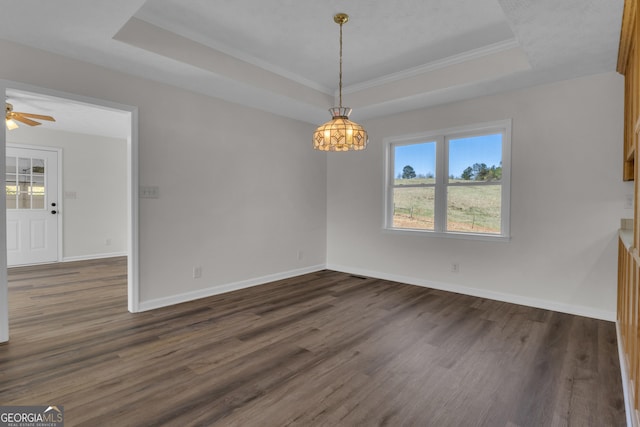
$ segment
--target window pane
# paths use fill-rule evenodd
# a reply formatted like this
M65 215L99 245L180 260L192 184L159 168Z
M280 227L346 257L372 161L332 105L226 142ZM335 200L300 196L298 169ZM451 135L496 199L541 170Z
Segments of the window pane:
M29 158L19 158L18 165L18 172L24 174L30 174L31 170L31 159Z
M44 176L34 176L32 181L31 190L31 194L36 195L44 195Z
M16 173L16 161L17 161L15 157L7 157L6 160L6 173Z
M30 209L31 205L30 204L30 197L29 193L30 181L30 175L18 175L18 209Z
M18 192L23 193L28 193L29 186L31 180L29 175L19 175L18 178Z
M453 177L453 182L466 181L472 180L477 181L500 181L502 177L502 133L488 135L476 136L449 140L449 178Z
M399 228L430 230L434 230L434 211L435 187L412 187L408 188L393 188L393 228Z
M6 191L6 203L7 209L16 209L17 206L16 201L17 188L16 181L16 176L13 174L6 174L6 181L5 185ZM15 168L15 158L14 160L14 170Z
M436 142L426 142L424 143L405 145L398 145L394 146L394 185L435 184L436 162Z
M462 186L448 187L447 220L447 231L484 233L499 234L501 231L501 185L470 185L468 186Z
M37 174L39 175L44 174L45 170L45 163L43 159L32 158L32 170L34 175Z
M11 174L7 174L6 177L6 194L15 196L17 192L16 178L15 175Z
M44 176L34 176L31 187L32 203L31 209L45 209L45 193Z

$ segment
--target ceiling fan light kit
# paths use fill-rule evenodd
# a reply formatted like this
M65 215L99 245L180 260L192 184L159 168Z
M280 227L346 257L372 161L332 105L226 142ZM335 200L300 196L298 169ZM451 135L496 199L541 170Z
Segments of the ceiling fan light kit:
M313 135L313 148L322 151L354 151L363 150L368 142L368 136L366 130L360 125L354 122L350 121L348 117L352 110L350 108L342 106L342 26L349 21L349 15L342 13L334 15L334 22L340 25L340 61L339 84L339 106L328 109L332 116L332 120L318 127Z
M5 118L6 126L8 130L13 130L19 127L16 121L26 124L30 126L37 126L42 124L32 119L44 120L55 122L54 118L50 116L21 112L17 112L13 111L13 105L9 103L5 103L5 107L6 111Z
M16 129L19 127L16 122L12 119L6 119L6 128L11 131L12 130Z

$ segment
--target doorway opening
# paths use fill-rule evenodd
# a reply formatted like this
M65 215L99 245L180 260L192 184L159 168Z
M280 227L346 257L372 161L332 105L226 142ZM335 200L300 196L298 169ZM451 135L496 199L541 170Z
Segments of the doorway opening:
M121 138L125 161L120 171L104 172L105 179L126 176L120 197L125 214L119 224L113 225L111 231L104 231L101 240L102 248L89 248L71 237L67 240L74 241L73 247L63 247L64 229L62 218L65 214L65 202L70 206L81 199L88 206L92 205L90 199L99 199L100 195L88 189L78 190L82 184L81 179L75 189L62 186L57 190L57 196L43 197L44 186L40 184L46 180L45 174L54 162L61 166L59 174L65 165L55 159L45 160L36 153L11 151L17 148L12 144L8 145L8 129L0 133L0 154L8 160L0 163L0 175L6 178L5 194L0 199L0 224L4 224L4 233L0 233L0 245L7 255L19 237L26 238L23 233L18 236L19 226L12 216L15 212L10 212L14 202L25 208L29 198L29 206L50 216L35 220L31 227L35 233L30 241L46 247L46 229L52 236L50 228L55 224L50 217L58 220L57 262L72 261L120 256L127 256L127 303L129 312L139 312L138 267L138 143L137 107L56 91L15 82L0 80L0 91L4 91L6 100L11 99L15 111L33 110L56 117L56 122L42 124L33 129L43 133L59 131L68 135L93 135L97 138ZM7 257L0 257L0 342L9 341ZM12 265L19 265L44 263L36 257L17 262L9 256ZM94 219L76 209L78 217L89 222ZM84 161L87 172L93 168L90 162ZM105 157L98 153L92 153L97 161ZM19 149L34 149L28 142ZM75 230L75 237L82 236L82 231ZM15 160L16 165L14 173L11 158ZM8 179L12 173L16 184ZM19 166L24 166L25 173L21 173ZM126 233L118 234L125 227ZM45 151L54 149L46 146Z

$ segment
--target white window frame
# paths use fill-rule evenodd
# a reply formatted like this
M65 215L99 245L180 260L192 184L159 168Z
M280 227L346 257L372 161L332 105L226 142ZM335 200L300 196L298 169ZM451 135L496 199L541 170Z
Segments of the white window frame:
M384 219L383 230L390 233L454 238L478 240L505 241L510 240L510 199L512 118L496 121L401 136L385 138L383 144L385 164L384 185L385 190L384 205ZM502 133L502 168L501 191L501 234L446 231L447 217L447 201L449 154L449 140L491 134ZM436 145L435 197L434 206L434 230L399 228L393 228L393 211L394 167L394 146L407 145L434 141ZM495 183L479 182L474 182L467 184L455 184L451 186L484 185L496 185Z

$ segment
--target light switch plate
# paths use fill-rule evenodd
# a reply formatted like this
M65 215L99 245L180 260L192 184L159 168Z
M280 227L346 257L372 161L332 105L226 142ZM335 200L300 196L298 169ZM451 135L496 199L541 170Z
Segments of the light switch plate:
M159 187L155 186L142 186L140 187L139 196L140 198L155 199L159 198Z
M634 200L633 195L634 194L629 194L625 196L625 204L624 208L627 209L633 209Z

